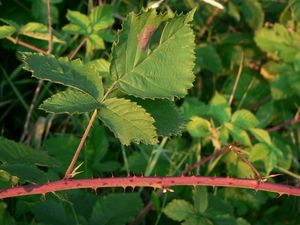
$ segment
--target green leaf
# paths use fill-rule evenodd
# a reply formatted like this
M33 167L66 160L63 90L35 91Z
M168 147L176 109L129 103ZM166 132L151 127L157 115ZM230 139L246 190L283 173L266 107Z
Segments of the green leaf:
M120 90L128 94L144 98L165 98L172 99L175 97L182 97L187 93L187 89L191 87L194 77L192 70L194 65L194 36L189 24L193 17L194 11L186 15L177 16L166 23L157 43L151 43L157 39L151 37L157 35L156 31L161 22L165 20L164 15L157 15L154 9L139 15L131 13L124 22L123 28L118 37L118 41L113 48L111 68L111 72L113 79L117 81L117 85Z
M30 22L22 26L18 32L18 34L24 35L30 37L42 40L48 41L49 39L48 27L45 25L40 23L34 22ZM65 42L61 40L54 35L53 36L53 42L58 43L65 43Z
M103 5L95 7L92 9L90 14L89 15L89 19L93 28L93 31L98 31L106 28L110 26L114 23L112 7L110 5L104 4Z
M65 162L69 162L71 158L72 158L74 154L74 150L76 149L80 142L79 138L73 135L69 134L58 134L60 135L50 136L44 143L44 147L46 151L47 151L49 155L54 157L61 162L61 166L51 169L61 174L65 173L66 169L67 171L68 164ZM79 155L79 159L80 161L80 157Z
M154 126L155 126L157 130L157 134L160 136L167 136L176 135L181 133L185 122L183 117L181 113L173 102L166 100L162 99L152 100L148 99L146 100L134 98L134 102L135 101L140 105L153 117L155 121Z
M90 67L94 67L100 74L103 78L109 78L110 74L109 73L109 69L110 63L106 60L102 58L99 58L101 59L97 59L89 62L86 64Z
M23 55L26 70L32 71L33 76L39 79L48 80L52 82L58 83L78 89L93 96L96 100L100 101L103 96L103 88L101 78L94 69L88 66L83 64L80 60L69 61L64 58L57 59L53 56L49 55L35 54L27 53Z
M253 113L247 110L243 109L237 111L232 115L231 122L235 125L243 129L247 129L256 127L259 123L259 122Z
M251 146L251 141L246 131L241 129L238 127L230 123L225 123L225 127L229 130L230 135L232 136L233 140L243 145L247 146Z
M2 202L0 202L0 224L5 225L15 225L16 223L13 217L9 214L6 203Z
M64 206L64 201L66 201L66 199L55 199L47 197L46 200L42 201L35 202L35 204L30 207L37 221L42 222L42 224L58 224L63 225L76 224L74 214L70 213L67 209L68 209L68 205ZM72 206L73 208L73 203Z
M233 0L233 4L234 2L238 7L238 8L241 12L249 26L254 30L259 28L263 25L264 19L264 12L261 3L257 0Z
M2 39L12 35L16 30L15 27L7 25L2 25L4 26L0 26L0 39Z
M202 217L198 215L191 215L190 217L186 219L187 220L183 222L182 225L214 225L214 223L210 220L208 218Z
M195 208L197 212L201 214L205 212L207 208L209 203L208 202L208 195L207 188L205 187L198 186L194 189L193 193L194 207Z
M212 45L204 44L200 44L196 49L196 65L195 72L197 73L201 71L199 70L206 69L214 73L219 73L223 71L222 63L220 57L213 46Z
M298 0L294 0L292 4L290 3L291 4L292 14L295 19L299 21L300 21L300 1Z
M60 92L54 95L47 99L41 104L39 108L45 111L53 113L71 113L69 114L78 113L89 112L96 109L100 107L100 103L96 101L93 97L87 94L80 91L71 89L67 89L66 91Z
M273 148L265 143L259 143L252 147L249 157L249 159L251 162L262 161L264 162L265 170L268 175L277 164L278 162L278 158Z
M263 143L265 143L269 145L272 145L271 139L268 132L265 130L258 128L253 128L249 129L249 130L254 137L259 141Z
M194 214L194 209L192 205L188 202L184 200L176 200L176 199L168 203L168 204L163 210L164 213L170 218L176 221L180 221L179 222L187 219L192 215Z
M69 24L65 25L62 29L62 30L71 34L75 34L73 35L80 34L85 35L86 33L80 26L73 24Z
M280 24L276 23L272 28L263 28L257 31L255 35L255 41L260 48L265 51L272 54L274 59L281 59L287 62L291 62L299 51L300 47L299 43L300 37L297 33L293 33L289 32L287 28Z
M193 116L189 122L188 122L187 126L187 130L192 137L197 138L203 138L210 134L212 128L210 122L207 120L200 117L199 117Z
M6 163L8 164L4 164L0 165L0 170L3 170L8 172L11 176L15 176L19 178L20 179L22 183L28 182L33 183L40 183L47 182L47 175L43 171L32 165L17 163Z
M110 194L104 197L99 198L99 199L94 206L92 212L90 220L90 225L124 225L132 221L140 210L142 209L143 205L138 193L122 193L120 194Z
M264 161L265 164L266 174L270 174L270 173L277 164L278 162L278 158L275 152L274 151L270 151L268 156Z
M209 115L207 115L209 111L209 106L199 100L198 98L194 97L189 97L187 96L184 100L183 104L182 104L181 108L186 119L190 119L193 116L206 117Z
M131 101L126 99L111 98L104 101L99 113L99 118L103 121L105 125L109 127L116 137L120 139L121 143L125 145L129 145L131 141L132 142L138 143L142 142L146 144L155 144L157 141L157 134L154 125L154 120L142 107Z
M249 156L249 161L253 162L261 160L263 161L264 160L267 158L269 152L269 148L267 144L263 143L259 143L255 145L254 145L251 149Z
M223 96L218 93L216 93L212 99L209 104L209 111L211 116L215 119L221 124L225 122L226 122L230 121L231 115L231 109L228 105L228 103L224 96Z
M0 161L2 162L17 163L30 164L34 164L42 166L58 166L58 162L53 158L47 155L46 151L41 151L35 150L25 145L17 143L11 140L6 139L2 137L0 137Z
M232 205L228 202L214 195L209 194L208 197L208 202L209 202L207 210L205 212L205 216L208 216L212 218L221 216L222 215L228 216L233 214L233 209Z
M85 33L89 33L90 22L88 17L85 15L77 11L68 10L67 14L66 16L69 21L74 24L80 27Z
M94 48L92 49L104 49L105 47L105 45L103 40L99 35L95 34L90 34L92 35L89 35L87 42L88 43Z

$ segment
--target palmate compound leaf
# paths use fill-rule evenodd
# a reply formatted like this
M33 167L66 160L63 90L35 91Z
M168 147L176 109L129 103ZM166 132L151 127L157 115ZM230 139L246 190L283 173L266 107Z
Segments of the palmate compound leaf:
M119 138L122 144L128 145L132 142L138 143L142 142L146 144L153 144L157 143L157 135L156 130L154 126L154 119L146 112L144 108L129 100L120 98L111 98L104 101L102 106L99 112L98 117L103 121L105 125L109 127L115 135L115 136Z
M113 48L112 61L110 70L114 80L117 82L117 87L122 91L130 95L143 98L165 98L172 99L175 97L182 97L187 93L187 89L191 87L194 77L192 70L194 66L195 55L194 54L194 36L189 24L193 17L194 10L186 15L182 15L176 16L165 24L161 33L156 32L159 26L167 17L163 15L157 15L155 10L150 10L139 15L131 13L123 24L123 28L118 37L118 41ZM151 39L160 39L156 42Z
M64 58L57 59L53 56L49 55L36 54L28 53L23 53L23 59L25 63L25 69L31 71L32 71L33 76L39 79L48 80L52 82L63 84L63 85L75 88L87 93L93 97L97 100L100 101L103 96L103 88L101 78L97 72L92 67L85 65L79 60L69 61Z
M100 103L97 101L91 96L87 94L77 90L72 89L68 89L65 91L63 91L56 94L47 99L41 104L39 108L48 112L55 113L79 113L88 112L100 107Z

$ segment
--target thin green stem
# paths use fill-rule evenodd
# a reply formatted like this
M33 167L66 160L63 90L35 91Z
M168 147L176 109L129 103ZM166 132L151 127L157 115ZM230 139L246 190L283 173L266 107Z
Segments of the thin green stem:
M284 168L279 166L275 166L275 170L276 168L277 170L286 174L299 180L300 180L300 175L299 175L288 170Z
M130 174L129 166L127 158L126 151L124 145L121 144L122 154L124 162L124 164L127 174Z

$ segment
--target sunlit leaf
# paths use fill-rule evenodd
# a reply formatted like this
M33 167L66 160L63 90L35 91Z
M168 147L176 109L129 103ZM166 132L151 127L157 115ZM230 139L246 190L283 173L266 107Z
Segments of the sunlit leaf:
M189 24L193 17L194 11L192 11L186 15L176 16L165 24L158 42L152 43L155 39L153 38L160 24L166 19L164 15L157 15L154 9L139 15L131 12L124 22L122 31L119 33L118 41L114 46L113 50L111 68L113 79L117 81L117 85L120 90L128 94L144 98L165 98L172 99L175 97L182 97L187 93L187 89L191 87L194 77L192 70L194 65L194 36Z

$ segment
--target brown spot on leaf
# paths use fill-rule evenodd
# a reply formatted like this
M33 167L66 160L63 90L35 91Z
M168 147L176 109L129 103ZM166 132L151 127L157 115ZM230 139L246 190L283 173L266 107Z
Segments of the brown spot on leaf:
M149 41L153 33L155 32L156 28L156 27L150 25L145 27L144 31L138 34L138 46L144 50L147 48Z

